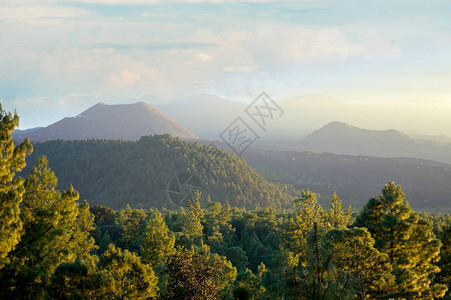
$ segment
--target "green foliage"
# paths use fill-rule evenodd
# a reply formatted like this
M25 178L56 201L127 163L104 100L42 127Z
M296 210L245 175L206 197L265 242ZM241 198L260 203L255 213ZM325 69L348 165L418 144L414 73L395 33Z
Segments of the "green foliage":
M167 227L161 214L157 209L149 211L149 217L146 223L144 233L142 240L141 252L142 252L143 261L155 267L159 262L163 261L174 252L175 236Z
M351 229L335 229L328 231L324 238L328 256L330 257L330 261L336 268L333 274L336 286L335 291L331 290L335 298L349 298L353 296L363 299L367 299L380 298L388 295L385 293L389 287L394 285L394 276L390 273L392 268L387 255L379 252L374 246L374 240L365 228L353 228Z
M77 221L78 211L76 202L79 194L70 186L67 191L60 192L57 188L57 180L54 174L47 166L48 162L46 158L42 157L25 182L25 192L22 205L21 216L24 234L16 248L8 255L10 263L6 265L1 275L4 282L8 281L9 287L4 288L14 294L23 294L37 298L43 296L45 285L49 283L51 276L60 263L74 261L78 254L85 256L82 249L78 250L80 241L89 253L89 246L84 244L83 238L87 238L89 232L78 226ZM87 223L88 231L91 226Z
M51 285L48 288L49 295L51 299L104 299L103 296L106 296L108 287L101 276L97 273L90 272L87 266L78 261L71 263L64 263L59 266L58 267L52 277Z
M203 232L203 226L201 222L204 216L203 211L197 198L194 202L189 201L188 206L186 212L186 217L184 223L182 227L182 232L184 240L184 246L188 248L192 246L200 246L201 244Z
M447 295L449 297L451 296L450 292L451 284L451 223L441 232L439 236L442 243L442 246L440 250L440 260L438 264L441 270L437 275L437 282L444 284L448 286L448 290Z
M160 136L146 136L135 142L104 140L70 141L49 141L35 144L31 161L35 161L38 157L45 155L50 159L50 165L57 175L62 186L66 188L71 182L79 190L81 197L93 205L105 205L115 209L123 209L127 203L134 208L178 209L179 207L170 201L167 194L168 184L177 174L186 172L199 178L203 186L203 199L210 197L213 201L253 209L257 207L281 207L290 205L295 190L291 187L270 183L246 164L245 160L218 149L213 153L208 146L202 146L197 143L189 143L167 135ZM208 166L211 174L205 170Z
M212 255L205 251L198 253L183 249L179 249L170 259L167 266L168 273L170 277L168 287L168 298L173 299L216 299L220 291L226 287L230 281L234 281L236 274L236 270L224 258L217 255Z
M125 209L121 210L118 214L115 219L115 224L120 230L120 237L117 241L117 243L120 247L125 248L131 251L136 252L140 251L141 239L144 233L145 223L147 216L147 212L142 209L132 209L128 204Z
M151 266L142 263L140 257L132 253L127 250L123 251L111 244L108 249L103 255L100 260L99 269L102 279L106 286L106 291L104 295L104 299L148 299L156 296L157 292L157 283L158 279L155 275Z
M381 252L387 255L387 260L393 267L392 273L396 278L395 285L392 290L392 297L405 297L411 299L426 299L443 296L447 289L444 285L436 284L432 282L433 275L441 271L436 264L439 258L441 244L432 231L432 223L411 211L409 204L404 201L405 195L400 187L391 182L382 189L382 195L372 199L363 208L354 225L360 227L366 227L375 240L375 247Z
M0 103L0 269L9 261L7 257L8 253L15 248L20 241L22 230L22 221L20 217L20 205L22 201L22 196L25 191L23 185L24 179L15 176L15 172L20 172L25 166L25 156L32 152L32 148L27 138L21 145L15 147L11 134L19 124L19 118L16 113L6 113L2 108Z

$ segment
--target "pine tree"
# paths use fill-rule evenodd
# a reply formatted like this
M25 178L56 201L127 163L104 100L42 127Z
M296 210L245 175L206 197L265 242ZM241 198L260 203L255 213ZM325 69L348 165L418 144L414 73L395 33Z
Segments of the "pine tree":
M144 224L147 217L147 213L142 209L133 209L127 204L126 208L120 211L117 216L115 220L116 225L120 228L121 236L117 244L124 249L127 249L136 253L139 253L140 249L141 241L144 231Z
M200 195L199 194L193 202L189 200L186 214L186 218L183 226L182 227L182 232L184 236L185 241L184 246L188 248L192 246L200 246L202 242L203 232L203 227L202 222L204 215L203 211L200 205L199 198L200 200Z
M207 245L202 245L201 251L197 252L180 249L171 257L167 265L167 271L170 278L168 284L168 298L173 299L188 299L193 300L216 299L220 291L226 287L229 283L234 281L236 276L236 269L225 258L218 255L209 253Z
M77 259L83 264L89 267L89 270L93 270L98 260L97 256L90 254L95 250L99 248L99 247L95 245L95 239L89 234L95 230L94 215L90 211L90 207L86 200L78 206L78 210L77 217L75 223L72 228L72 236L70 242L71 250Z
M394 282L394 277L391 273L391 267L387 255L379 252L374 246L374 240L366 228L353 228L351 229L335 229L328 231L324 238L325 244L331 263L335 265L336 269L334 297L338 299L357 297L362 300L365 299L380 298L386 296L384 293L387 288L393 286Z
M19 124L19 118L16 113L6 113L2 108L0 103L0 269L4 268L4 264L9 262L7 256L10 251L14 249L21 239L22 229L22 222L20 218L20 205L22 201L22 196L24 192L23 179L15 176L15 172L20 172L25 166L25 156L32 152L32 147L27 138L21 145L15 147L11 134Z
M135 254L127 250L123 251L111 244L108 249L103 255L100 260L99 267L99 272L106 287L105 295L104 293L100 299L148 299L156 297L158 290L157 285L158 279L151 266L141 262L141 258Z
M11 297L27 297L36 298L44 297L46 287L49 283L53 273L60 264L74 261L83 251L79 250L81 239L74 240L73 233L77 231L77 221L78 211L76 202L78 194L71 185L67 191L60 192L57 188L57 179L54 173L49 169L46 157L38 159L38 166L33 168L24 185L25 191L20 215L23 222L23 229L24 233L20 242L14 250L9 253L8 257L10 261L0 274L2 283L2 292ZM88 233L79 232L85 239Z
M155 266L161 261L173 253L174 249L175 241L175 235L167 227L160 213L157 209L153 210L151 209L149 212L149 217L147 221L145 226L144 235L142 239L142 247L141 245L142 258L144 262L150 264L151 266Z
M451 286L451 223L440 233L440 237L442 244L440 255L440 260L438 264L441 270L439 274L437 274L437 282L448 285L448 289L447 296L451 296L450 290Z
M358 227L366 227L375 240L375 247L381 252L387 254L388 261L393 267L392 274L396 276L395 287L394 285L392 297L403 297L411 299L427 299L443 296L447 289L444 285L436 284L432 282L433 275L440 271L436 264L439 258L441 244L432 231L432 223L411 211L408 202L404 201L405 195L402 190L401 186L397 186L394 182L389 182L382 191L382 195L371 199L363 208L354 225Z
M342 208L342 202L337 195L335 191L334 192L331 201L330 205L330 209L325 212L325 220L328 224L327 225L333 228L345 228L352 224L352 211L350 207L345 212Z
M295 213L293 217L289 219L288 223L284 231L284 248L285 248L299 256L301 260L301 263L305 263L306 245L306 241L310 231L313 229L313 225L321 223L322 215L322 208L318 204L316 194L307 189L307 191L301 190L301 198L294 200L295 209Z

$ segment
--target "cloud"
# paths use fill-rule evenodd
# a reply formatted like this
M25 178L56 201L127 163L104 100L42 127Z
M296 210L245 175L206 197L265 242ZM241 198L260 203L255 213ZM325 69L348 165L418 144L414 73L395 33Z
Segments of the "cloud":
M49 100L49 98L43 97L17 97L11 102L15 105L26 106L32 105L30 106L35 106L40 105L44 103Z
M119 73L121 74L110 74L108 78L109 82L114 86L119 88L132 86L141 76L137 73L131 72L128 70L121 70L123 71Z
M78 8L53 5L53 3L42 3L41 5L37 5L35 1L29 4L24 4L18 1L19 5L0 5L0 20L10 23L21 23L42 24L53 25L60 22L62 20L67 19L84 18L91 15L89 11Z
M114 0L6 0L0 3L0 96L13 105L12 99L32 116L39 110L30 108L48 104L26 99L51 99L54 103L69 95L96 95L100 98L64 101L57 108L67 107L77 113L76 106L106 99L137 99L141 95L154 95L164 101L198 93L214 93L234 98L253 99L262 89L276 95L288 95L300 93L325 93L356 101L417 96L442 99L449 96L449 53L451 49L445 14L444 6L430 6L426 15L420 10L394 10L388 1L374 2L369 9L366 4L359 4L350 11L339 1L182 1ZM383 25L378 13L379 9L385 13ZM411 26L411 19L417 20L422 25Z
M148 44L107 44L109 43L104 44L100 44L89 46L89 48L98 51L102 49L111 51L112 50L121 50L126 51L135 50L139 50L160 51L165 50L188 49L202 49L216 47L219 45L211 43L193 42L182 41L178 42L173 42L167 41L169 42L163 42Z
M211 56L203 53L199 53L198 55L197 53L197 59L201 61L208 62L208 61L212 61L215 59Z
M227 72L235 72L244 73L252 71L257 69L258 67L258 65L254 63L250 63L252 64L241 64L230 66L225 67L224 70Z

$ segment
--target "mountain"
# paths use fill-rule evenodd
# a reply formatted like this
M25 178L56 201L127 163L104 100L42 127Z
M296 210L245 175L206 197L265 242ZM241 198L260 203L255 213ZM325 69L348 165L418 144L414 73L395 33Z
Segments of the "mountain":
M55 173L61 188L67 188L71 183L80 193L80 198L88 200L91 205L99 204L117 209L124 208L126 204L138 208L148 208L152 207L172 209L185 206L194 196L194 190L198 189L202 190L202 202L205 206L209 199L214 202L229 203L233 206L250 208L263 207L291 207L295 193L293 187L270 183L246 164L245 160L236 156L213 147L203 146L195 142L189 143L178 138L174 138L169 135L142 136L138 141L112 140L85 140L67 141L59 140L36 143L32 155L27 158L27 167L23 175L24 177L40 156L44 155L48 157L50 167ZM188 195L188 199L183 199L182 195Z
M451 144L451 137L444 135L411 135L416 139L423 140L434 141L440 143L447 144Z
M26 135L30 134L30 133L41 129L45 127L35 127L33 128L26 129L24 130L20 130L18 129L14 131L13 135L19 136Z
M25 132L21 131L12 134L15 140L20 141L28 137L32 140L37 141L60 139L68 140L98 138L99 139L118 139L135 140L145 135L162 134L169 134L176 137L187 138L197 138L197 136L187 130L152 106L143 102L139 102L132 104L110 105L102 103L98 103L75 117L67 117L46 127Z
M232 102L218 96L205 94L201 94L178 100L174 102L164 105L157 105L156 107L165 114L175 120L183 126L199 136L209 138L218 138L221 133L240 115L244 115L245 104L236 102Z
M335 190L345 204L351 204L355 208L359 208L371 198L379 194L381 186L390 181L394 181L402 186L413 208L428 211L451 211L451 165L432 161L412 158L385 158L366 156L337 155L328 153L321 153L286 151L256 151L252 150L245 153L246 162L268 180L286 184L292 184L297 190L309 188L320 195L319 200L322 204L327 206Z
M363 129L341 122L331 122L303 139L297 145L298 149L305 151L310 151L319 153L324 152L337 154L356 155L362 155L382 157L408 157L433 160L446 163L451 163L451 144L446 144L428 140L419 140L395 130L369 130Z

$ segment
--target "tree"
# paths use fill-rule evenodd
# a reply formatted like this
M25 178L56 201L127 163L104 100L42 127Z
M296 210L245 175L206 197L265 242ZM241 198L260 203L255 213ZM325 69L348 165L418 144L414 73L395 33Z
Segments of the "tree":
M49 169L46 157L38 159L38 164L31 172L24 183L25 190L20 216L22 220L24 233L20 242L14 250L8 254L10 262L1 274L3 283L9 283L1 289L6 293L19 294L23 293L36 298L43 296L45 292L45 286L49 283L51 276L60 263L75 261L76 253L74 249L79 246L71 242L72 236L78 213L76 201L78 198L78 194L71 185L67 191L60 192L57 188L57 179L54 173Z
M395 287L394 285L392 297L403 297L411 299L429 299L443 296L447 289L445 285L436 284L432 282L433 276L441 270L435 265L439 258L441 244L432 231L432 223L411 211L409 204L404 201L405 195L402 190L401 186L397 186L394 182L390 182L382 189L382 195L371 199L363 208L354 225L358 227L366 227L375 240L375 247L381 252L387 254L388 261L393 267L392 274L396 276Z
M156 297L158 289L157 284L158 279L155 275L152 266L142 263L140 257L132 253L127 250L123 251L111 244L108 249L103 255L100 260L99 267L99 272L106 287L105 295L101 295L103 299L147 299Z
M89 234L96 229L94 221L95 217L90 211L90 207L85 199L78 207L78 212L76 220L74 225L72 228L72 236L70 242L70 246L76 258L83 264L87 265L91 271L93 270L98 260L97 256L91 254L92 251L98 249L99 247L95 245L95 239Z
M142 209L133 209L127 204L126 208L120 211L117 216L115 220L116 225L120 228L121 236L117 243L121 247L137 253L140 251L141 239L143 235L144 229L144 224L147 217L147 213Z
M285 228L284 241L284 247L298 255L305 261L306 248L305 243L309 233L315 223L317 224L321 223L322 209L318 204L316 194L307 189L307 191L301 190L301 198L294 200L295 212L293 217L289 219L289 221Z
M175 235L168 229L160 212L156 209L149 211L149 217L145 226L141 249L143 261L154 267L160 262L164 260L173 253L175 242Z
M78 260L73 263L64 263L58 266L53 275L51 283L48 287L48 292L51 299L104 299L108 292L107 282L103 282L102 279L103 279L97 271L93 272L88 269L90 268Z
M437 275L437 282L444 284L446 284L450 289L451 285L451 223L440 233L440 237L442 244L440 255L440 260L438 264L441 270ZM447 295L451 297L449 289Z
M325 242L325 247L330 254L331 261L336 267L336 286L334 296L339 299L357 296L360 300L371 298L381 298L384 294L384 290L394 285L394 277L391 273L391 267L387 255L379 252L374 246L374 240L366 228L353 228L351 229L335 229L328 231L324 238Z
M189 200L186 214L186 218L183 226L182 227L182 232L184 236L185 242L184 246L188 247L193 246L199 246L202 242L203 233L203 229L202 220L204 215L199 200L201 195L196 192L196 198L193 202Z
M224 258L217 255L211 255L206 251L197 252L180 249L169 259L167 266L167 271L170 278L168 284L168 297L171 299L188 299L193 300L200 299L216 299L219 292L227 286L229 282L234 280L236 275L236 269Z
M23 184L24 180L19 177L15 177L15 173L20 171L26 166L25 157L32 152L32 147L27 138L20 146L15 147L11 134L19 124L19 118L16 113L5 113L0 103L0 199L0 269L4 268L4 264L9 262L7 256L10 251L14 249L21 239L22 229L22 221L20 218L20 206L24 190Z
M347 211L343 211L342 207L342 203L334 190L330 205L330 209L325 212L325 221L327 225L333 228L345 228L352 224L352 211L350 207Z
M307 189L307 191L301 190L301 198L294 200L295 211L294 215L288 219L284 229L283 236L282 248L287 250L291 253L286 253L285 260L292 270L285 270L284 273L288 277L286 281L288 288L294 297L301 297L301 294L309 294L307 287L313 282L307 282L309 275L308 271L309 255L311 248L318 240L312 240L308 244L308 239L315 225L322 224L322 208L318 204L316 194Z

